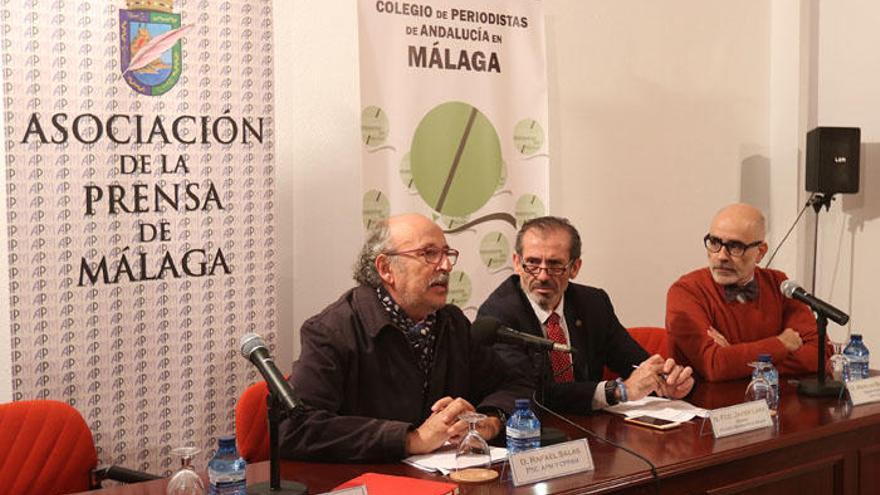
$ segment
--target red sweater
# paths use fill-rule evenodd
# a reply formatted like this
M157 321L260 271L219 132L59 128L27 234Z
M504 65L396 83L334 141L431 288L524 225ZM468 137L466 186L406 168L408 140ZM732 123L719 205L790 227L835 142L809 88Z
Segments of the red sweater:
M755 268L755 279L759 286L757 299L744 303L725 300L723 285L715 284L708 267L683 275L668 291L666 323L670 338L671 353L678 364L689 365L707 381L720 381L750 376L752 369L747 363L755 361L759 353L770 353L776 367L784 374L802 374L816 371L818 337L815 320L809 308L803 303L783 297L778 287L787 277L784 273L776 270ZM792 328L800 334L804 344L796 352L789 352L777 337L785 328ZM725 348L719 345L706 333L710 326L722 334L731 345Z

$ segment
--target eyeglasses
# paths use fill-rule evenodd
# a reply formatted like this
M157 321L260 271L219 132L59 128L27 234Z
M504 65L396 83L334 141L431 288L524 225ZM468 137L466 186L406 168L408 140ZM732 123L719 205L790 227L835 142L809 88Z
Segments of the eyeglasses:
M423 258L426 263L433 265L438 265L444 257L449 261L450 265L455 265L460 254L458 250L447 247L443 248L433 247L428 247L403 251L389 252L383 253L388 256L404 256L419 257Z
M730 256L737 257L743 256L748 249L758 246L764 242L763 240L756 241L748 244L734 240L726 241L707 233L703 240L706 248L709 252L714 253L720 252L722 248L725 248Z
M558 264L558 262L548 262L554 264L549 264L545 266L531 262L525 262L521 263L522 269L528 274L532 276L538 276L543 269L550 276L559 276L564 274L573 265L574 261L573 260L565 264Z

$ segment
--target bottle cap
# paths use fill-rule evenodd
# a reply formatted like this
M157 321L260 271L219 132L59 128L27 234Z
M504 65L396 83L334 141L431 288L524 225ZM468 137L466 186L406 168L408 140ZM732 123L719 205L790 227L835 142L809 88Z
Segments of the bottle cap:
M530 405L530 399L516 399L515 402L515 407L518 408L528 408Z
M235 441L236 439L235 435L229 435L227 436L219 437L218 440L220 448L227 447L235 447L236 445Z
M862 339L862 335L861 334L853 333L852 335L851 333L851 338L856 340L860 340Z
M762 353L763 354L759 354L757 358L759 362L772 362L772 358L770 354Z

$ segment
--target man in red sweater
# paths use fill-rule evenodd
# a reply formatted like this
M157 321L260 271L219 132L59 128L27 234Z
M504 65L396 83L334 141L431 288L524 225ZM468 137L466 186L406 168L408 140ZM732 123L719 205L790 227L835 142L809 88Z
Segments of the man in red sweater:
M708 267L686 274L673 284L668 292L666 321L673 358L682 365L689 365L707 381L720 381L750 376L752 369L747 365L763 353L770 354L775 365L782 374L802 374L816 371L818 338L815 319L807 306L797 301L785 298L778 287L787 277L783 272L757 267L769 248L765 241L765 219L759 210L747 204L734 204L724 208L716 215L704 240L708 258Z

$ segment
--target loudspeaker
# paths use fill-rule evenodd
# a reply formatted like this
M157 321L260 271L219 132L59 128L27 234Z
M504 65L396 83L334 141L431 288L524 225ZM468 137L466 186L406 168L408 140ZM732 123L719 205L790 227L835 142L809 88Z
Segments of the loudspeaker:
M857 193L859 189L860 135L860 128L844 127L817 127L807 133L806 164L806 191L830 194L843 193Z

